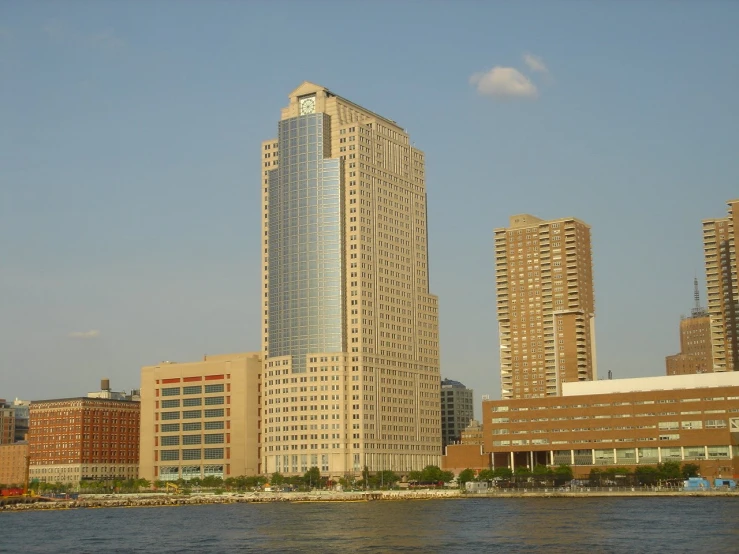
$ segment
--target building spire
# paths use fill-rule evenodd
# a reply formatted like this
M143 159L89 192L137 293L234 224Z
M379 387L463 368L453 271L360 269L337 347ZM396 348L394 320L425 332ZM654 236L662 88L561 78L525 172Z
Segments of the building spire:
M700 299L697 276L694 279L694 308L696 311L700 310Z

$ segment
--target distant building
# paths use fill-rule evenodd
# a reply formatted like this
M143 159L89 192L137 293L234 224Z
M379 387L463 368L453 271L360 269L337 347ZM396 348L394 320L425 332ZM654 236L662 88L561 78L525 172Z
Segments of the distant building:
M682 317L680 323L680 340L681 350L679 354L666 357L666 375L680 375L713 372L713 364L711 342L711 329L710 318L706 309L701 307L700 303L697 278L694 282L694 293L695 305L689 317Z
M466 428L462 431L461 436L460 443L468 445L480 445L484 444L483 435L483 428L479 421L473 419Z
M15 420L15 442L26 441L29 429L30 417L30 401L22 400L16 398L12 404L14 410Z
M262 370L261 352L222 355L208 355L200 362L181 363L165 362L155 366L144 366L141 371L141 401L140 476L151 481L189 480L193 478L253 475L260 473L260 378Z
M460 382L449 379L443 379L441 382L441 424L442 446L460 441L462 432L474 417L473 394L473 390L466 387Z
M96 398L117 400L140 401L140 397L139 390L135 389L128 393L124 391L117 392L112 390L110 384L110 379L105 378L101 380L101 386L100 391L90 392L87 395L88 398Z
M509 227L495 229L495 252L497 315L499 327L502 398L533 398L560 395L563 382L592 380L597 378L594 315L595 310L590 226L574 217L546 221L528 214L511 216Z
M0 399L0 444L10 444L14 442L15 438L15 412L11 404L7 403L4 399Z
M30 428L29 432L30 478L48 482L77 483L82 480L120 480L138 477L140 410L139 402L80 397L76 398L34 401L30 405Z
M737 263L736 246L739 241L739 199L729 201L729 215L725 218L703 220L703 237L708 297L708 312L710 319L713 371L719 372L739 370L739 281Z
M28 455L29 447L27 443L10 444L0 445L0 483L7 486L12 485L23 485L25 481L26 459Z

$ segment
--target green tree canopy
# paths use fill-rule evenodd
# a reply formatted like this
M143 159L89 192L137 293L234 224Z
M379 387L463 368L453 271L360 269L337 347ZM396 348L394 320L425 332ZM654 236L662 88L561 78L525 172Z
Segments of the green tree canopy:
M461 472L457 477L458 484L462 487L464 487L466 483L475 480L475 473L473 469L467 468Z

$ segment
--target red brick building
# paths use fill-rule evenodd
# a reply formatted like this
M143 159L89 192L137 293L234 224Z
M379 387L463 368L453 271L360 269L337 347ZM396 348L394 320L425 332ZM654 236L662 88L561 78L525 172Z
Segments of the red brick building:
M15 428L15 412L12 406L3 399L0 399L0 444L9 444L14 442Z
M138 478L139 448L140 402L93 398L71 398L67 399L33 401L30 407L29 450L30 454L30 479L49 482L76 483L82 480L106 480Z

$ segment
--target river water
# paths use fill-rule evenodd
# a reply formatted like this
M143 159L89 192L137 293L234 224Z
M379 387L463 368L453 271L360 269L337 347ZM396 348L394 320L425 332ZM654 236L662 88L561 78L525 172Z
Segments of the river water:
M598 553L695 552L716 554L739 552L739 498L525 498L359 502L353 503L292 503L240 504L145 508L118 508L15 512L0 513L0 552L87 553L117 552L158 553L295 552L339 553L350 552L497 552Z

